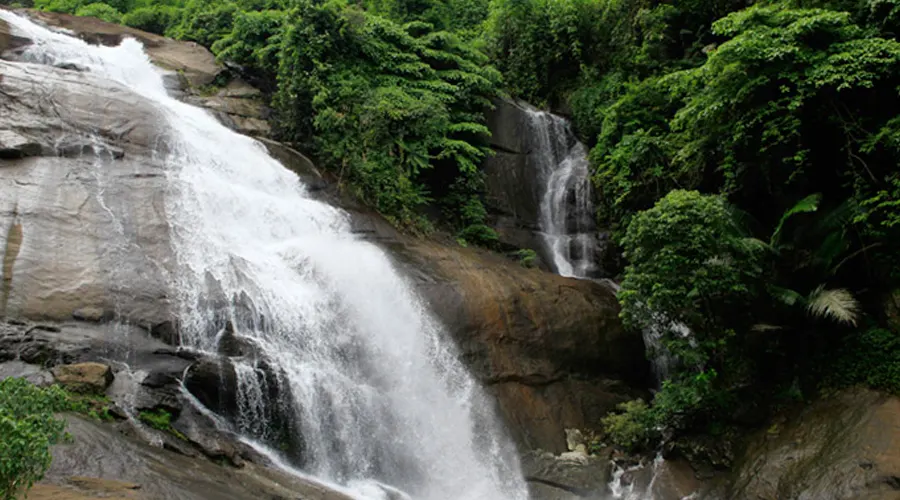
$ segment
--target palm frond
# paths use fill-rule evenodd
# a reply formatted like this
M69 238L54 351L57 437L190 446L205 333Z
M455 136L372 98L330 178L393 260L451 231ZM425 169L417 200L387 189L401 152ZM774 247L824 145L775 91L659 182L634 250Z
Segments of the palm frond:
M802 213L815 212L818 208L821 198L821 194L817 193L805 198L796 203L792 208L784 212L769 242L774 246L779 241L782 229L786 221L791 217L797 214Z
M810 294L808 299L807 310L813 316L830 318L838 322L856 326L860 305L851 292L843 288L833 289L825 289L824 286L820 286Z
M804 297L799 293L793 290L772 285L768 285L767 290L774 299L788 306L793 306L799 303L805 302Z

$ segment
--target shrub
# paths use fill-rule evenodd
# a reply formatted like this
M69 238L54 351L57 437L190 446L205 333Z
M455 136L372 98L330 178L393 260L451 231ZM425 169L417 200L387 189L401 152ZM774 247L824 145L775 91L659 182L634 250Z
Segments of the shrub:
M634 452L652 447L659 436L657 428L656 416L653 410L643 400L635 400L618 405L617 409L622 413L611 413L602 419L602 424L612 443L626 450Z
M0 381L0 499L5 500L13 500L30 487L36 481L41 479L49 466L51 461L50 447L61 439L64 434L65 422L54 417L54 412L64 410L67 405L65 392L56 387L41 389L22 379L8 378Z
M832 366L827 381L829 385L838 386L864 384L900 395L900 335L888 329L880 328L871 328L865 331L852 333L845 340L837 360Z
M75 13L80 7L86 3L84 0L35 0L34 5L36 9L52 12L70 13L71 14Z
M520 264L524 267L528 268L532 268L536 266L538 255L534 250L530 249L520 249L515 254Z
M107 4L103 3L92 3L78 8L75 13L77 16L88 17L94 17L101 20L112 23L119 23L122 18L122 14L114 8Z
M142 7L125 14L122 18L122 24L131 27L145 31L162 35L166 33L169 28L175 24L180 17L181 13L180 9L170 6L160 5L162 6Z

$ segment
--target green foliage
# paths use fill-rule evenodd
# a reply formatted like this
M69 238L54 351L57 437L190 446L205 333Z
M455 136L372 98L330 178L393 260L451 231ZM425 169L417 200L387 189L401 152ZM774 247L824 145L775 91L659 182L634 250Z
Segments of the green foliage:
M158 34L165 34L170 27L174 25L181 16L181 10L176 7L163 5L148 7L141 7L125 14L122 18L122 24L138 29Z
M0 380L0 443L0 497L4 500L13 500L26 491L36 481L42 478L51 462L50 447L63 437L65 422L54 417L54 413L66 408L66 395L61 389L54 387L41 389L22 379L14 378Z
M826 375L826 384L833 386L841 386L857 384L864 384L896 394L900 394L900 335L893 331L882 328L871 328L861 332L855 332L846 337L838 351L840 353L835 362L828 365L829 369Z
M139 414L139 419L146 424L155 429L165 431L169 431L171 428L171 421L172 415L164 409L158 409L151 411L141 411Z
M78 16L94 17L110 23L118 23L121 21L122 15L118 10L105 3L91 3L78 8L74 14Z
M114 418L110 411L110 401L108 397L104 395L78 393L65 391L66 399L66 405L65 409L85 416L92 419L102 421L112 421Z
M34 8L50 12L75 13L80 7L86 3L84 0L36 0L34 3Z
M746 319L746 303L754 294L754 282L761 272L755 248L744 240L736 229L724 202L720 197L688 191L672 191L650 209L640 213L632 220L622 241L626 256L631 263L627 268L619 297L622 304L622 317L627 325L637 328L662 328L668 349L692 366L703 366L712 359L724 361L728 339ZM694 333L691 337L684 337L683 327Z
M157 409L141 411L138 416L139 420L154 429L169 433L182 440L187 440L186 436L177 430L172 425L172 414L168 411L162 408L155 408Z
M489 105L487 98L494 90L499 75L486 64L486 57L449 32L436 31L419 21L403 25L333 1L319 5L301 1L291 15L292 22L282 34L278 73L278 89L274 101L282 136L316 150L320 158L353 186L359 195L398 224L414 228L422 223L416 209L431 201L434 192L455 197L456 225L466 233L460 236L478 243L488 243L497 237L483 226L484 209L477 197L481 189L479 165L486 153L487 131L480 111Z
M601 423L611 442L617 446L631 452L639 451L652 448L659 438L657 416L651 408L642 400L635 400L617 405L617 409L622 413L611 413L602 419Z
M530 249L520 249L515 254L521 266L528 268L534 268L537 264L538 255L534 250Z

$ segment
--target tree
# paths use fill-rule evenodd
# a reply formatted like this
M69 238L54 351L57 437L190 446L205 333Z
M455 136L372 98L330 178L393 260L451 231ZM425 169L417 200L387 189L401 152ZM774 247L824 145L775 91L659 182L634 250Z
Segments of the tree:
M756 280L760 273L758 246L740 234L733 222L724 200L718 196L677 190L669 193L650 209L636 215L629 225L622 242L629 261L619 297L622 304L622 315L627 325L638 328L658 328L663 330L666 343L673 353L691 366L702 367L712 360L720 364L724 359L727 339L748 322L746 306L756 293Z
M8 378L0 381L0 499L5 500L13 500L43 477L51 462L50 447L62 438L65 426L65 422L54 417L54 412L64 410L67 406L65 393L57 387L42 389L22 379Z

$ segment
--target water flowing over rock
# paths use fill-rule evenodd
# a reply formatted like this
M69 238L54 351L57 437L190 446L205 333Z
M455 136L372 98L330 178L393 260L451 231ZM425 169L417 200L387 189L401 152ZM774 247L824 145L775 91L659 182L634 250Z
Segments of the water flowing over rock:
M40 252L57 247L52 239L37 246L30 228L39 224L28 217L66 217L48 238L57 238L66 222L84 233L85 220L109 230L88 236L84 251L64 249L85 261L45 272L70 279L94 265L109 273L108 288L146 281L116 273L144 272L156 276L161 285L154 304L167 297L167 308L145 315L177 320L180 343L199 352L216 353L221 330L227 324L259 346L263 360L277 368L275 377L289 388L280 404L288 407L304 438L303 469L378 498L391 487L378 487L373 481L395 486L418 499L476 498L521 499L527 497L512 447L494 415L493 403L461 364L447 334L380 248L353 235L346 213L309 197L303 185L267 153L264 145L229 131L206 112L168 97L163 79L134 39L125 39L118 47L96 47L40 27L0 10L0 16L31 43L20 52L20 58L42 64L3 63L3 85L16 73L42 72L51 93L67 99L53 118L37 127L14 122L15 130L38 130L30 140L59 152L59 138L74 137L73 155L28 157L2 161L2 169L24 169L10 177L3 209L9 227L20 227L6 309L27 316L29 300L41 297L16 280L35 281L39 264L59 266L54 259L41 259ZM242 356L229 358L235 369L239 430L253 438L267 440L267 427L254 417L265 415L266 389L255 375L260 359ZM70 290L55 309L60 318L88 305L120 312L116 317L143 317L131 295L142 296L146 288L117 296L98 289L92 304L67 280L46 291L51 296L68 285ZM156 202L138 203L164 228L154 235L171 235L154 254L141 245L131 197L153 195ZM139 165L144 166L159 189L137 189L112 196L110 190L123 188L117 179ZM53 192L74 181L79 192L63 207L47 207L45 191ZM133 123L117 121L107 98L133 99ZM103 99L89 109L110 115L99 122L75 115L87 109L78 99ZM32 175L37 193L25 200L14 184ZM35 84L24 77L9 92L36 95ZM125 151L115 151L107 141L127 135ZM145 154L152 162L131 164L132 154ZM85 170L81 180L72 174L72 166ZM92 85L98 86L91 96L78 92ZM92 222L83 207L97 207ZM85 234L71 234L72 241L84 240ZM29 117L49 114L31 109Z
M576 139L570 124L563 118L550 113L539 111L524 103L497 100L496 109L488 115L488 124L493 134L492 145L496 154L485 162L488 207L496 214L495 224L503 240L521 247L536 249L551 270L564 276L577 277L596 277L602 274L601 264L602 256L593 206L593 192L588 167L587 148Z

